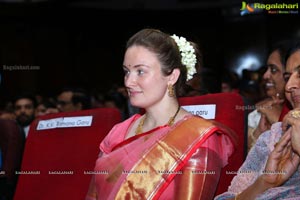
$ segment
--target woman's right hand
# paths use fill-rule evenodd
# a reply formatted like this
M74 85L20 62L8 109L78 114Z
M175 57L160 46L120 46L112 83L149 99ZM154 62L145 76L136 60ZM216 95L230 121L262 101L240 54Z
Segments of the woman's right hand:
M281 185L290 178L297 169L299 165L300 161L300 159L299 155L295 153L292 149L291 142L291 128L284 133L284 134L276 145L274 149L269 156L263 175L260 178L265 184L268 188L279 186Z
M289 129L291 129L291 142L293 150L300 156L300 109L298 108L290 111L289 112L284 118L283 120L282 127L283 130L286 131Z

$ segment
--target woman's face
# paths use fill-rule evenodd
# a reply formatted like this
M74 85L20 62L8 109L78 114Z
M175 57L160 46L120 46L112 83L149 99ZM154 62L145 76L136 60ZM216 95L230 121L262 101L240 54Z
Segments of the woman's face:
M145 48L141 46L133 46L128 48L126 52L124 57L123 66L125 74L124 79L125 85L127 89L129 98L133 106L141 107L146 108L155 104L159 102L167 96L167 88L169 80L168 77L163 75L161 69L161 65L156 55L152 52Z
M267 63L267 71L264 73L263 78L264 79L266 83L265 84L266 93L268 97L274 97L278 94L277 93L283 98L284 93L285 83L283 76L284 68L283 64L282 64L280 59L280 55L278 51L273 51L268 58Z
M287 82L285 87L286 91L286 97L294 108L300 108L300 50L298 50L295 52L290 56L289 57L286 64L286 72L284 75L285 79L288 79L288 82Z

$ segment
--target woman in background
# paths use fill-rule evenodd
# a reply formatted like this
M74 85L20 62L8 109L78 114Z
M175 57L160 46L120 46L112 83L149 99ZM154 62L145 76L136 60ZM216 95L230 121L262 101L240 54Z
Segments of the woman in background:
M291 44L289 43L292 41L282 41L277 43L272 47L268 57L266 66L267 68L266 72L263 75L263 79L265 84L265 90L267 98L263 100L256 104L256 109L248 114L248 151L254 145L257 139L263 131L269 130L272 124L279 121L279 118L282 112L284 101L284 93L285 81L283 77L283 73L285 72L285 60L287 52Z

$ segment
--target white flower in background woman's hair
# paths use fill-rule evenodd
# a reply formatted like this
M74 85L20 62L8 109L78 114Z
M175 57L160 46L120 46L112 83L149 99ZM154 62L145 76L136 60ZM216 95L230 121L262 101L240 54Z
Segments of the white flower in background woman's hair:
M193 78L193 76L196 72L196 70L195 66L197 62L196 56L195 54L195 50L191 44L183 37L179 37L174 34L174 35L171 36L175 41L178 47L181 54L182 59L181 60L182 64L186 66L187 70L187 81Z

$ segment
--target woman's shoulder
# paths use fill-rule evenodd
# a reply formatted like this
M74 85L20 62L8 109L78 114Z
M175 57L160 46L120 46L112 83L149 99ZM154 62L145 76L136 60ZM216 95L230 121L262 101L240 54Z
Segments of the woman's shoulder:
M127 132L127 130L134 121L138 119L141 115L139 114L134 114L134 115L125 120L114 125L113 127L102 141L100 145L100 149L105 152L111 151L110 150L111 148L117 144L123 141Z
M142 116L139 114L134 114L134 115L125 120L114 125L110 132L109 131L108 136L111 135L117 134L120 135L120 131L125 133L129 126L140 117Z
M269 140L275 138L280 138L282 133L282 126L281 128L282 122L277 122L272 124L270 130L268 130L262 133L261 136L257 139L264 140Z
M142 116L139 114L135 114L130 117L121 122L120 122L115 125L114 126L114 127L127 126L129 125L140 117Z
M273 124L272 123L271 129L266 131L260 135L255 144L255 146L262 148L261 147L267 148L271 151L273 150L274 146L278 141L280 138L282 134L281 122L277 122Z
M190 119L193 123L192 122L192 126L197 127L202 129L205 128L211 129L216 131L217 132L223 131L228 132L233 132L233 131L230 127L223 123L221 123L213 119L206 119L200 116L194 115L189 115L191 116L187 116L186 119Z
M237 144L237 140L238 138L236 132L231 129L231 127L212 119L206 119L199 116L193 115L188 118L193 119L192 127L193 126L198 130L202 130L211 135L213 134L222 135L227 138L230 138L232 144L235 145Z

